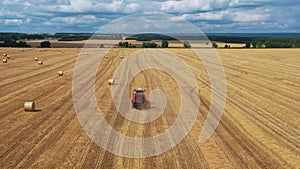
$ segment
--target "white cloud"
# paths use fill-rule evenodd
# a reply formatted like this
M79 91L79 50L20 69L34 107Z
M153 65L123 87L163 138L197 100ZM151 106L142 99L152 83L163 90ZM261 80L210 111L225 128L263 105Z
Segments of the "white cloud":
M54 11L65 12L100 12L98 13L105 12L110 12L108 13L117 12L123 12L125 8L125 4L123 0L115 0L111 2L100 2L92 0L70 0L70 5L55 5L48 8L48 10Z
M149 13L147 14L140 14L130 15L123 18L117 22L113 22L101 28L100 32L103 33L130 33L134 34L145 33L168 33L166 34L173 33L193 33L197 32L197 29L191 24L183 20L175 21L170 19L170 15L161 14L155 13Z
M104 18L97 18L96 16L92 15L86 15L82 16L66 17L57 17L53 18L48 21L44 22L45 25L54 25L67 26L74 25L85 24L89 24L96 23L102 21L106 21L106 19Z
M242 22L251 22L266 21L268 17L268 15L264 14L256 14L250 15L242 12L238 12L240 13L237 13L234 17L233 21Z
M238 2L238 0L207 0L203 1L197 0L182 0L180 1L166 1L161 3L161 10L164 12L179 12L190 13L194 11L206 11L220 9L225 9L231 6L233 6L237 4Z
M22 5L26 8L24 9L28 9L28 6L29 8L32 4L28 2L25 1L24 3L23 1Z
M166 12L191 12L197 10L195 9L202 10L208 10L210 9L209 4L207 1L196 1L184 0L182 1L170 1L162 2L161 7L161 11Z
M208 21L237 22L259 22L268 20L270 16L268 10L264 9L253 9L241 11L236 9L228 9L226 10L216 11L199 13L191 14L185 14L178 16L172 18L172 19L177 20L202 21Z
M5 5L13 5L19 3L20 0L3 0L2 4Z
M19 11L15 11L7 9L3 10L0 9L0 16L5 16L3 17L11 18L15 19L24 18L25 15Z
M139 4L135 3L131 3L127 5L126 6L124 11L127 13L132 13L139 12L141 8L141 6Z
M255 22L264 21L268 20L268 19L270 15L267 13L261 10L253 10L249 11L239 11L232 14L231 14L233 17L233 21L240 22Z
M28 23L32 22L31 21L31 19L30 18L26 18L25 22Z
M5 19L4 22L5 25L20 25L24 22L20 19Z
M189 14L184 14L178 17L173 17L173 19L186 20L192 21L203 20L220 20L224 19L228 14L229 16L229 12L227 11L220 11L218 12L207 12L203 13Z
M230 7L234 7L238 5L240 2L240 0L232 0L229 4Z

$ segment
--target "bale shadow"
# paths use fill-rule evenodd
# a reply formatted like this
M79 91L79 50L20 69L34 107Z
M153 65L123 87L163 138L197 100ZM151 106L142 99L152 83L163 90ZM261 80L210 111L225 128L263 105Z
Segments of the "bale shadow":
M38 113L43 111L41 109L37 109L32 111L26 111L25 109L25 112L32 113Z

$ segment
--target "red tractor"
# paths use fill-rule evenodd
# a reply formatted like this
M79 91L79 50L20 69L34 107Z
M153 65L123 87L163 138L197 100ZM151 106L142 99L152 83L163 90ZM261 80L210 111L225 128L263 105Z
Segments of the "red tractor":
M145 92L145 90L141 88L137 88L139 89L135 89L133 92L132 101L131 100L132 104L132 107L138 109L142 109L145 105L147 102Z

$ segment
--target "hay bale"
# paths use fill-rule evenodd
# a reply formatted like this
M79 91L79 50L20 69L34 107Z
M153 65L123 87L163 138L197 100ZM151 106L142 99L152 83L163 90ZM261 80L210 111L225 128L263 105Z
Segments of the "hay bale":
M3 63L7 63L7 59L3 59Z
M36 61L40 60L36 57L33 59Z
M64 74L64 72L62 71L58 71L58 76L63 76Z
M5 53L2 55L6 57L8 55Z
M110 85L114 85L115 84L115 80L113 79L109 79L108 84Z
M122 59L125 57L121 56L119 57Z
M27 111L31 111L31 112L35 111L35 103L33 102L25 102L24 105L24 110Z
M10 56L8 55L5 57L8 59L10 59Z
M38 61L39 66L40 65L43 65L43 61Z

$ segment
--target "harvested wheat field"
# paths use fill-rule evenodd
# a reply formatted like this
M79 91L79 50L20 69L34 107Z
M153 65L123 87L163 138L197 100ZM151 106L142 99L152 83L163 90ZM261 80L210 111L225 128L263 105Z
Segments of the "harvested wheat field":
M174 53L184 61L196 78L201 102L196 122L187 136L176 146L167 152L152 157L142 158L128 158L116 155L105 150L92 141L81 126L78 119L74 108L72 94L72 84L73 72L77 57L81 49L54 48L48 49L25 49L1 48L0 53L7 53L10 57L8 62L0 65L0 168L299 168L300 164L300 80L299 76L300 68L300 49L217 49L218 53L224 66L226 77L227 96L224 113L218 127L210 138L204 143L199 143L199 136L208 112L211 101L211 83L203 63L188 49L167 49L167 51ZM136 75L130 84L127 94L120 93L121 98L130 100L131 91L135 88L142 87L149 93L158 87L166 94L167 103L164 113L153 122L142 124L130 121L119 114L111 98L111 87L108 83L118 66L135 52L142 49L112 49L102 61L98 69L95 81L95 90L97 103L107 122L117 131L130 137L151 137L163 132L169 128L175 121L180 107L180 94L175 80L168 73L153 69L145 70ZM23 106L26 101L35 101L35 112L26 112ZM122 85L122 81L126 80L125 74L122 79L115 79L115 86ZM148 49L149 55L154 55L161 50ZM142 63L136 59L132 67L139 67ZM88 61L95 53L86 53L87 59L81 62ZM38 65L34 58L44 61L42 65ZM209 56L204 51L203 58L209 60ZM58 76L57 71L64 71L63 76ZM100 52L105 49L97 49L93 52ZM124 59L119 58L124 55Z

